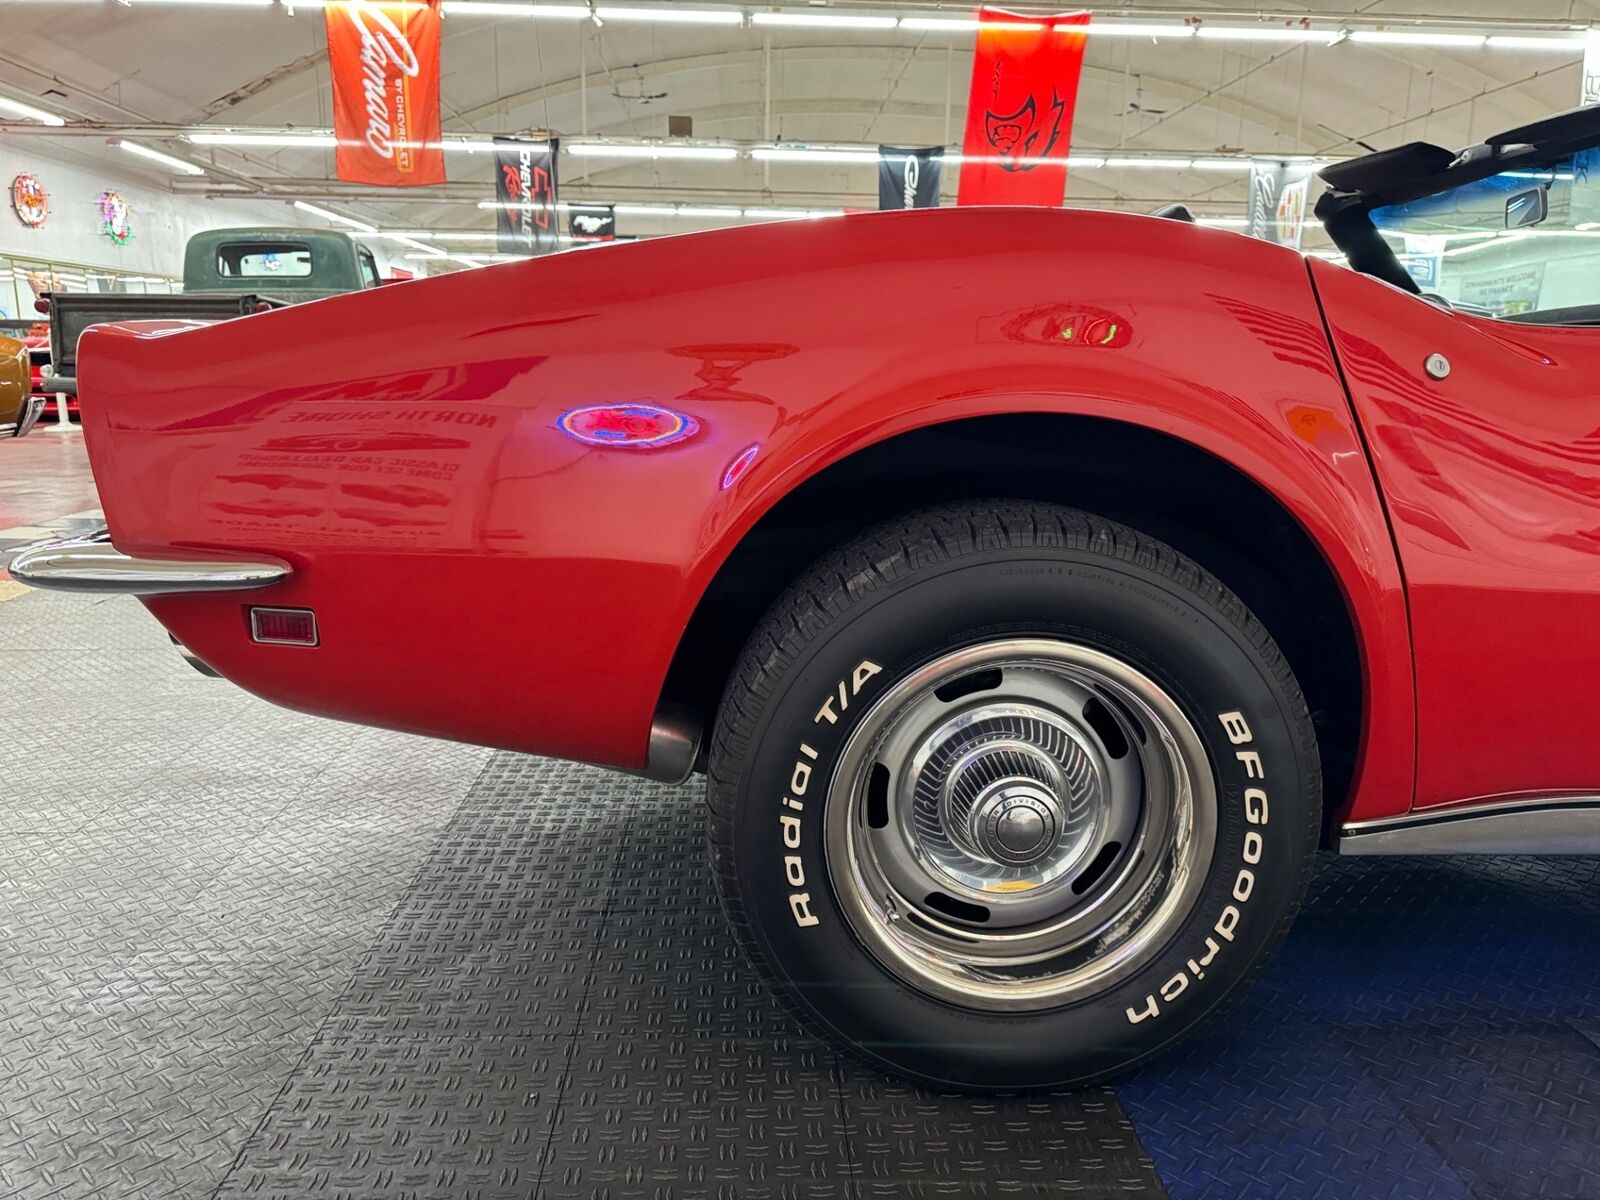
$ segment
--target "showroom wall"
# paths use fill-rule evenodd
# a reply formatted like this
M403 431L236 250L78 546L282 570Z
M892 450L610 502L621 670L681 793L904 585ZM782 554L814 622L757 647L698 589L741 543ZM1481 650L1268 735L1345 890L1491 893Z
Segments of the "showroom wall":
M183 248L189 236L198 230L228 225L302 225L314 222L287 203L219 200L172 194L143 173L120 174L84 166L35 148L34 139L8 139L0 154L0 182L5 188L4 213L0 213L0 254L33 260L74 264L132 273L180 276ZM31 229L18 219L10 204L11 181L23 171L38 176L50 198L50 215L43 226ZM102 231L98 197L107 190L119 191L131 205L132 239L120 246Z
M327 228L326 222L297 210L289 202L218 200L169 192L154 178L133 170L126 174L90 166L51 150L35 139L9 138L0 149L0 273L0 319L32 317L30 291L23 277L40 266L63 269L60 285L67 290L84 290L84 270L112 272L119 278L117 290L167 290L155 278L180 279L184 248L191 234L204 229L241 226L306 226ZM19 219L11 203L11 182L22 172L37 176L49 196L50 213L42 227L29 227ZM103 229L98 197L108 190L119 192L130 203L132 238L119 246ZM387 244L378 239L371 243L381 273L388 275ZM404 268L414 266L398 259L393 266Z

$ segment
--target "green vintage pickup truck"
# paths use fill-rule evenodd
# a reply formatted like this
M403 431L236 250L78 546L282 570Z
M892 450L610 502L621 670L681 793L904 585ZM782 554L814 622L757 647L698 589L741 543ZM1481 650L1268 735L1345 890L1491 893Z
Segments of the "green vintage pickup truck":
M49 313L53 361L44 388L73 397L76 393L76 347L79 335L91 324L152 320L222 320L270 308L317 299L377 286L382 282L372 252L340 232L285 227L217 229L194 234L186 245L182 294L144 294L50 293L40 300Z

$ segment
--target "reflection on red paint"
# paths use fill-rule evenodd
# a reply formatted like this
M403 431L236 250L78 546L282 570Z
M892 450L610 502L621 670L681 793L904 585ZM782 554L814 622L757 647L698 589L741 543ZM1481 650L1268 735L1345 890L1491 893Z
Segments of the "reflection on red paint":
M658 448L683 441L697 432L698 424L691 416L666 407L647 403L631 403L616 405L596 405L568 410L558 418L557 425L561 431L576 440L587 444L638 449Z
M730 462L723 475L720 485L721 490L725 490L733 486L743 476L754 461L760 451L760 444L756 443L747 447L742 451Z
M1119 349L1131 344L1133 332L1132 322L1126 316L1105 308L1075 304L1048 304L1006 314L998 322L998 335L1004 340L1048 345ZM980 340L993 340L993 333L981 328Z

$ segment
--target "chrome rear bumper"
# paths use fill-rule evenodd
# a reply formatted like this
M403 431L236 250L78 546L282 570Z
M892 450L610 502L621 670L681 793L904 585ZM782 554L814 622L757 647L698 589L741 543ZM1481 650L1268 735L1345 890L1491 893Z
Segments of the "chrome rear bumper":
M111 545L109 533L103 529L86 536L36 544L21 551L7 568L12 578L27 585L43 589L88 593L146 595L257 589L278 582L293 573L289 564L276 560L215 560L139 559L121 553Z
M46 396L39 394L30 394L28 402L24 408L15 431L15 436L20 437L27 435L36 425L47 400Z

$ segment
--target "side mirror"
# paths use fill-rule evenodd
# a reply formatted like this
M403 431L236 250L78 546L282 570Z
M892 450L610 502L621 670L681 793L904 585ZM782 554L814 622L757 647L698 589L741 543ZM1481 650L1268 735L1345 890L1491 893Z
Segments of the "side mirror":
M1507 201L1505 207L1505 228L1509 230L1521 229L1538 225L1547 220L1549 215L1549 197L1547 187L1538 186L1514 194Z

